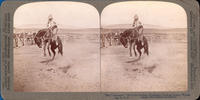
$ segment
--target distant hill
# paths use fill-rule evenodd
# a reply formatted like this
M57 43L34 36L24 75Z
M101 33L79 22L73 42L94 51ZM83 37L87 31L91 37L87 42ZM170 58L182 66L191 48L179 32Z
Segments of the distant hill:
M39 29L46 28L46 24L26 24L24 25L17 26L14 28L19 29ZM82 27L79 27L68 25L57 24L59 28L63 28L74 29L79 29Z
M116 25L111 25L103 26L101 27L106 28L113 29L114 27L114 29L118 28L122 28L127 29L132 28L132 24L114 24ZM150 29L148 28L153 29L169 29L169 27L165 27L157 25L146 24L142 25L145 27L143 28L147 28Z
M145 28L144 31L144 33L185 33L183 34L187 33L187 29L185 28L179 28L165 29L157 29L149 28ZM123 32L125 30L129 28L104 28L100 31L103 33L117 32L120 33L118 32Z
M144 32L147 33L187 33L187 28L169 28L156 25L144 24ZM69 26L70 27L72 28L59 28L59 31L58 32L62 34L63 33L80 33L95 34L93 33L98 34L100 29L98 29L100 28L81 28ZM104 26L101 28L102 30L100 31L104 33L113 32L121 32L127 29L128 29L132 28L131 24L117 24L115 25L110 25ZM33 29L33 25L27 25L26 28L16 28L15 26L14 30L14 33L35 32L40 31L38 30L42 29L46 27L36 28L41 25L38 25L40 24L34 26L36 27L34 28ZM31 26L32 28L30 28Z
M91 33L99 33L99 29L97 28L92 28L78 29L67 29L59 28L58 32L61 33L88 33L86 34ZM18 33L33 32L37 32L42 29L44 28L15 28L14 31L14 33Z
M143 25L144 27L144 32L147 33L167 33L165 32L170 33L185 33L187 32L187 28L172 28L155 25L145 24ZM114 24L116 25L111 25L103 26L102 31L102 32L106 33L104 32L119 32L123 31L127 29L131 29L132 27L132 25L130 24Z
M18 29L41 29L46 28L46 25L44 24L25 24L27 25L22 25L14 28ZM115 28L113 29L120 28L124 28L125 29L132 28L132 25L130 24L114 24L116 25L111 25L103 26L101 27L106 28L112 29ZM144 28L148 28L159 29L169 29L167 27L159 26L158 25L144 24L144 26L143 24ZM67 25L62 25L58 24L58 27L62 29L66 28L67 29L83 29L85 28L73 26Z

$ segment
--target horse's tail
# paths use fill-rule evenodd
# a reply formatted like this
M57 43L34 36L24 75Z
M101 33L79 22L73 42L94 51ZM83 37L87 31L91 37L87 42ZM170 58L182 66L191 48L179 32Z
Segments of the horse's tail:
M148 56L149 54L149 46L147 38L144 36L143 35L144 46L145 52Z

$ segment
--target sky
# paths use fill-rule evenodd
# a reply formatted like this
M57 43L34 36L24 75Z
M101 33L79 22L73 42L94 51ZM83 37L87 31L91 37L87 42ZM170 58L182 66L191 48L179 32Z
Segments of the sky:
M178 4L166 2L154 1L125 1L127 2L123 2L115 3L111 4L105 7L101 14L101 25L104 26L116 24L132 24L134 15L136 14L139 16L139 20L144 24L148 24L161 26L171 28L186 28L187 26L187 18L185 10L180 6Z
M63 1L57 2L59 1L54 2L52 1L50 2L38 2L25 4L21 6L15 11L14 18L14 27L17 28L31 27L36 28L41 27L45 27L47 23L49 14L52 14L53 17L55 22L58 24L58 27L63 28L99 28L99 14L97 10L92 6L88 4L84 3L75 2Z
M109 5L105 7L101 14L97 11L96 8L91 5L84 3L77 2L61 1L50 1L46 2L38 2L25 4L21 6L15 11L14 18L14 27L17 28L31 28L29 27L36 28L42 28L46 27L47 22L49 14L52 14L55 22L57 23L59 28L99 28L100 26L100 18L99 16L101 15L101 25L104 26L118 24L132 24L134 15L137 14L139 17L140 21L144 24L156 25L165 27L174 28L186 28L187 26L187 17L185 12L183 8L180 6L176 4L167 2L153 1L130 1L115 3Z

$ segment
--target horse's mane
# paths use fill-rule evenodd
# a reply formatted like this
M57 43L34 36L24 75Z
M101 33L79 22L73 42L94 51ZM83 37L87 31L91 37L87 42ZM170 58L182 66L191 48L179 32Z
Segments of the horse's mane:
M42 29L37 32L35 36L38 37L43 37L45 34L49 29L45 28L46 29ZM52 28L53 31L56 27L57 29L57 25L54 25Z
M56 26L55 24L52 28L53 31L55 28L58 28L57 24Z
M129 29L125 30L122 34L121 32L121 36L126 37L130 36L131 35L135 35L136 34L136 30L134 29Z
M45 33L49 30L47 29L43 29L39 30L36 34L36 37L41 37L45 35Z

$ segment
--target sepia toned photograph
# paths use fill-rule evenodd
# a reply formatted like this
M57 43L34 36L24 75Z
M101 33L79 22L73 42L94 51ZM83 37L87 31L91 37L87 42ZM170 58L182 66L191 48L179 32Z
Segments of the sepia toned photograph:
M187 16L185 10L177 4L168 2L154 1L131 1L112 3L105 7L101 13L94 7L86 3L63 1L48 1L44 2L27 3L18 7L14 14L13 40L14 70L14 91L17 92L160 92L187 91L188 89L187 49L188 45L187 36Z
M187 67L187 16L185 10L180 6L174 3L167 2L153 1L129 1L125 2L121 2L115 3L109 5L104 8L101 14L101 35L100 33L101 41L101 91L108 92L155 92L170 91L168 92L177 91L187 91L188 88Z
M99 27L100 29L99 18L99 14L95 7L85 3L75 2L62 2L54 1L52 2L42 2L28 3L21 6L15 11L14 18L13 49L14 47L14 91L17 92L96 92L100 90L100 49Z

